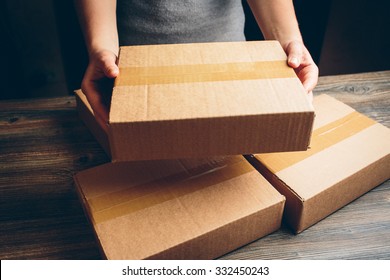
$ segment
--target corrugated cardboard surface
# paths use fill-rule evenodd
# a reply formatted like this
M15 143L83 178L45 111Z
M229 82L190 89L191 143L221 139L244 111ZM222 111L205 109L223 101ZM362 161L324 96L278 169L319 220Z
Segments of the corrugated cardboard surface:
M241 156L207 159L175 160L116 163L107 164L78 173L74 178L86 212L90 219L103 252L108 259L211 259L226 253L278 229L280 225L285 199Z
M285 53L278 42L271 41L261 42L236 42L121 47L119 58L120 74L115 82L110 111L110 144L113 161L198 157L214 155L227 155L279 151L306 150L310 137L314 115L313 109L299 80L292 69L287 66Z
M304 152L264 154L258 154L248 159L287 198L285 214L285 219L296 232L300 232L363 194L381 183L390 177L390 129L368 118L346 105L324 94L313 99L316 112L313 135L309 150Z
M75 93L77 108L80 117L86 125L107 154L107 155L111 157L111 152L107 133L99 126L95 119L92 108L88 102L86 97L81 90L76 90Z

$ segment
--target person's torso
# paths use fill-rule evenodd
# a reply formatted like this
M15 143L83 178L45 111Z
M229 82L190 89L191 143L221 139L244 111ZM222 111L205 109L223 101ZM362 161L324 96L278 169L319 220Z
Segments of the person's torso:
M207 42L224 41L241 41L245 40L244 31L245 18L242 6L241 0L117 0L117 17L120 45L166 44L171 43Z

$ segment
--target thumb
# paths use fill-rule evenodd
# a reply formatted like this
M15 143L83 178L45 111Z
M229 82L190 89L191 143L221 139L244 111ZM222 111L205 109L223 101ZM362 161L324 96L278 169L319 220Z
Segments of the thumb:
M286 49L286 52L288 57L287 62L290 67L295 68L299 67L300 66L303 53L303 46L300 42L296 41L294 41L289 43Z
M115 54L111 53L108 53L102 57L102 69L104 73L105 76L109 78L113 78L117 77L119 73L119 69L116 63L117 58L116 58Z

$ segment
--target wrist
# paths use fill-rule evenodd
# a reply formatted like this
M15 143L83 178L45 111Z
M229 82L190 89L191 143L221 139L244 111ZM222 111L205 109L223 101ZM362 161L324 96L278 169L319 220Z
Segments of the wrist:
M89 60L89 61L93 61L100 60L104 57L108 56L107 55L111 57L111 56L115 58L115 60L117 59L118 55L118 49L108 47L101 46L93 48L92 48L88 50Z
M301 35L300 32L284 32L280 30L274 30L267 35L269 36L265 36L265 39L268 40L277 40L285 51L288 46L288 45L292 43L293 42L298 42L303 44L303 40Z
M298 43L302 45L303 45L303 40L300 38L290 38L288 39L278 40L282 47L285 51L287 50L290 44L294 43Z
M116 32L111 32L105 31L107 32L101 32L100 35L96 34L95 35L90 37L90 40L87 40L88 44L87 45L89 56L91 58L98 54L103 52L107 52L107 51L112 53L116 56L118 56L119 48L119 42L118 37Z
M106 44L98 44L92 45L92 43L90 47L88 47L88 54L90 59L92 59L96 57L102 55L100 54L105 53L109 52L113 54L117 57L118 55L119 50L119 46Z

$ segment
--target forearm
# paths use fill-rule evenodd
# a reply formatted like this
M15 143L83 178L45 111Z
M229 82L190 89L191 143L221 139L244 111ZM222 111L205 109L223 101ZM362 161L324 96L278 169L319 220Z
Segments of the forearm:
M298 25L292 0L247 0L249 5L263 34L265 39L272 40L272 39L277 40L285 47L285 45L292 41L298 41L302 42L301 34Z
M82 29L89 54L91 55L102 50L107 50L117 54L118 52L118 35L116 21L116 0L74 0L77 9L80 23Z

